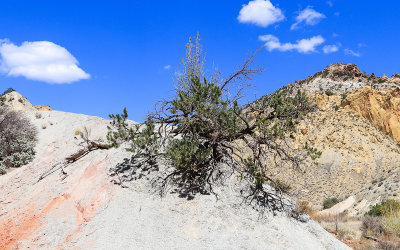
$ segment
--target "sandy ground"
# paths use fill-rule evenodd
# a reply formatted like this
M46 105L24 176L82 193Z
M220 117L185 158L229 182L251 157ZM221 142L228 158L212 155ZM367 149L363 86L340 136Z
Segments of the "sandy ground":
M222 194L218 202L213 195L198 196L189 201L171 193L162 199L156 194L149 191L149 181L144 178L139 181L132 182L128 189L112 184L109 169L114 167L129 155L123 148L106 150L96 150L64 169L67 174L66 179L59 169L38 182L40 176L68 156L82 148L79 144L81 140L74 133L76 129L82 129L84 125L91 130L91 139L104 138L108 121L101 118L55 111L42 112L27 112L39 130L39 140L37 148L37 156L32 163L0 177L0 249L194 249L348 249L348 247L336 239L315 222L299 222L281 215L274 216L270 214L260 219L256 211L246 206L238 206L239 202L233 187L228 185L218 190ZM36 113L42 114L41 118L36 117Z

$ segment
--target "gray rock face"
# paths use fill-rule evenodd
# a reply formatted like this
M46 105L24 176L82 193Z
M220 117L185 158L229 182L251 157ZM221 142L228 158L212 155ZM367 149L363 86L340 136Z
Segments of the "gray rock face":
M322 168L328 172L330 173L334 173L338 170L340 165L342 161L342 155L339 153L333 150L329 149L322 154L320 159L319 160L321 167Z

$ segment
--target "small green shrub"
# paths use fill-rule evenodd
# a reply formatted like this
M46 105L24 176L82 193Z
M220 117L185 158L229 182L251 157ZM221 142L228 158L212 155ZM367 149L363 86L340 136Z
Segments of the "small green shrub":
M382 78L379 78L378 83L382 83L386 82L386 80Z
M334 95L334 92L330 90L326 90L325 93L327 96L331 96Z
M12 88L9 88L3 92L0 96L3 96L7 94L16 91Z
M339 200L335 197L331 197L333 198L328 198L323 201L323 208L326 209L333 207L335 204L339 203Z
M304 148L305 149L307 150L307 154L311 157L312 160L314 160L320 157L321 157L322 153L321 151L318 151L318 149L314 148L307 143L309 142L306 142Z
M370 207L370 210L365 214L367 215L376 217L383 216L389 216L397 213L400 212L400 204L399 202L395 200L389 199L390 200L381 201L383 202L374 205Z

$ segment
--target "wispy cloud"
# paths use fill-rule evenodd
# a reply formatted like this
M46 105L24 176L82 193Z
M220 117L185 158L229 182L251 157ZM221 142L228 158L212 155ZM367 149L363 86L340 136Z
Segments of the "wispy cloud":
M358 46L357 44L358 48L366 47L368 46L364 43L358 43Z
M276 50L283 51L290 51L295 50L299 52L300 53L309 53L316 52L316 48L320 45L325 42L325 39L321 36L315 36L308 39L305 39L297 40L296 43L281 43L278 38L272 35L262 35L264 36L259 36L259 40L265 42L266 49L270 51Z
M357 57L359 57L362 55L358 52L356 52L350 49L345 49L344 51L345 55L349 55Z
M331 7L333 7L333 3L334 2L330 1L325 2Z
M166 65L163 67L166 71L167 70L171 69L171 65Z
M281 10L273 5L269 0L255 0L248 2L248 4L243 5L239 13L238 21L242 23L249 23L257 25L257 26L266 27L274 23L279 22L285 19L285 17Z
M28 79L33 80L59 84L69 83L90 78L90 75L78 67L79 63L66 49L58 45L48 41L25 42L18 46L7 40L0 40L0 71L4 74L15 77L22 76Z
M304 23L304 25L315 25L319 23L323 18L326 18L326 16L321 13L318 12L313 9L311 8L313 7L308 6L307 8L301 11L300 11L299 15L295 18L296 22L292 25L290 29L293 30L297 29L300 25Z
M323 48L323 52L326 54L328 54L336 52L339 50L339 46L337 45L325 45Z

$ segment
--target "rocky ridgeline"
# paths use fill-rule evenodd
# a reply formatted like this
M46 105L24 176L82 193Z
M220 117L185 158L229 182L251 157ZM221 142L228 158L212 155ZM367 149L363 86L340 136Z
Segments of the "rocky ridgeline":
M48 106L34 106L30 103L28 99L12 89L8 89L7 91L3 93L0 97L0 106L7 107L17 111L51 111L52 109Z
M302 194L299 197L310 201L315 208L321 209L323 200L330 197L336 197L347 202L344 207L349 214L356 215L362 215L373 205L385 199L399 199L400 189L398 178L400 171L400 74L394 74L391 79L385 76L377 77L363 73L355 64L344 64L339 63L330 65L325 69L290 86L302 89L309 93L315 100L318 110L307 116L302 120L292 142L299 147L303 147L307 143L322 152L321 156L315 160L309 159L304 163L305 173L301 175L294 175L288 170L285 175L280 176L281 179L293 184L294 190Z
M378 89L383 89L400 85L400 73L393 74L391 78L389 78L385 75L376 77L374 73L370 75L362 71L354 64L348 64L336 63L328 66L323 70L318 72L313 75L294 83L294 86L314 91L325 91L329 90L339 94L360 88L364 86L372 86Z

